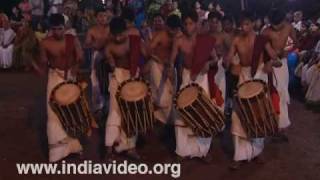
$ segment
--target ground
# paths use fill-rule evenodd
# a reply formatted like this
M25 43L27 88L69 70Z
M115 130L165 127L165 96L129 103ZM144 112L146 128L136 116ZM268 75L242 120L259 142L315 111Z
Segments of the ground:
M316 180L320 179L320 114L311 110L306 108L302 101L294 94L290 107L290 115L292 122L292 126L288 129L289 143L277 143L267 142L264 152L267 162L263 165L252 163L247 163L239 171L229 171L228 166L231 161L230 148L230 138L226 132L224 136L215 139L212 149L213 161L211 164L205 164L197 160L189 160L182 162L182 166L181 179L203 179L232 180L236 179L247 180ZM1 144L0 153L0 180L11 180L15 179L32 180L75 179L79 180L91 178L91 180L102 179L163 179L171 179L170 176L123 176L125 175L113 176L108 175L100 176L91 176L87 175L79 176L51 176L37 175L19 176L15 167L15 163L28 162L47 162L46 118L45 85L45 78L40 78L30 73L0 72L0 118L1 122L0 129L0 140ZM138 149L144 157L144 162L150 164L158 162L171 162L175 159L171 144L172 140L160 141L157 135L151 135L144 139ZM106 162L100 156L99 143L101 139L97 130L95 130L92 136L86 143L85 157L96 162ZM70 161L78 161L71 158Z

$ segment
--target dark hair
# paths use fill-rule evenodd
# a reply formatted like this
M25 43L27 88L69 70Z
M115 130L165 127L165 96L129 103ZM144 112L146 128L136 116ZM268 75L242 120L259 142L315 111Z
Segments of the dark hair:
M165 19L162 15L161 13L155 13L154 15L153 13L152 20L156 18L156 17L160 17L164 20Z
M287 14L283 13L285 12L279 9L274 9L269 13L269 17L268 15L271 24L274 25L278 25L285 19L286 15Z
M95 13L96 17L99 13L103 13L106 12L106 9L101 7L97 9L96 9Z
M222 20L223 21L230 21L232 24L234 21L234 20L232 16L227 15L223 17Z
M219 20L220 22L222 19L222 18L221 14L215 11L214 12L210 12L208 16L208 20L215 18Z
M110 32L114 35L116 35L124 32L125 30L126 32L127 27L126 23L124 19L120 17L114 17L111 21L109 25L110 25Z
M135 19L135 14L134 10L128 7L127 7L123 9L122 12L121 16L124 20L128 20L129 22L133 22Z
M61 14L52 14L49 19L50 26L53 27L51 26L56 26L65 25L65 20L63 15Z
M197 12L193 10L189 10L191 11L187 11L184 15L183 13L182 18L183 23L187 18L190 18L192 21L197 22L198 22L199 17L198 16Z
M181 21L179 17L180 16L175 15L171 15L167 18L166 23L166 25L170 28L176 29L174 28L180 28L181 26Z
M255 19L253 13L249 11L242 11L240 17L240 23L247 20L252 22L256 20Z

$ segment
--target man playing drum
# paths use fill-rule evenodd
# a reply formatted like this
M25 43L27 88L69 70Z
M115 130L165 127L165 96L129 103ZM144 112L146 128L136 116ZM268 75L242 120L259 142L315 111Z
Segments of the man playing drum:
M182 37L177 39L174 43L172 54L170 60L173 64L179 52L183 54L184 60L183 64L182 83L180 89L181 89L193 82L197 84L204 89L206 94L209 94L208 70L211 64L215 63L217 59L214 47L214 39L209 36L204 37L208 40L211 47L207 53L208 59L204 59L204 66L200 66L201 72L193 73L195 67L198 59L195 58L203 57L204 54L195 54L194 50L198 44L196 44L198 34L197 29L198 17L197 13L193 11L183 15L183 21L186 32ZM200 137L195 136L190 127L187 127L181 117L177 115L175 122L176 144L176 153L178 156L178 158L194 157L198 157L202 158L206 162L210 162L211 158L208 154L210 147L212 139L211 137L206 138ZM201 44L204 46L206 44Z
M172 78L168 78L173 76L167 73L173 71L173 67L170 67L170 63L169 60L171 53L173 41L180 32L181 23L179 17L175 15L170 15L167 20L167 28L159 32L154 36L149 45L149 54L151 54L151 58L148 64L150 67L150 79L152 91L153 100L155 104L156 108L154 113L156 119L165 124L169 120L172 108L172 102L174 91L174 83Z
M274 85L279 93L280 97L280 109L279 124L279 128L283 131L279 136L280 140L288 141L287 137L283 132L285 128L289 127L291 123L289 118L288 109L288 104L290 103L289 86L289 73L288 69L287 56L288 52L285 51L285 47L289 37L293 40L294 44L296 43L296 34L295 30L291 24L285 21L285 13L278 9L272 11L269 18L271 22L271 27L269 27L263 31L263 35L267 37L270 42L272 47L276 52L277 56L281 58L282 66L281 68L275 68L273 69L275 76L273 81Z
M272 71L272 62L270 61L264 64L264 54L262 53L265 49L268 52L269 56L275 58L275 54L270 44L265 41L260 45L258 40L258 36L254 33L253 24L254 20L252 14L248 12L243 12L241 18L241 32L237 35L233 41L227 58L224 59L225 66L228 67L231 65L231 70L233 74L239 77L239 84L249 80L256 79L260 79L267 82L268 78L268 74L267 73ZM234 163L229 167L236 170L239 166L241 161L250 160L255 158L262 153L264 146L264 138L248 138L242 126L238 117L235 117L235 113L233 114L231 132L233 136L234 144ZM236 54L238 55L240 62L232 62ZM259 52L254 52L258 50L256 47L261 46Z
M63 128L57 116L52 109L49 103L51 92L56 85L67 80L74 80L78 72L78 67L82 60L83 56L82 49L79 41L76 36L70 35L64 35L64 17L60 14L53 14L50 18L50 23L52 34L50 37L48 37L41 42L41 64L49 67L48 73L47 96L47 110L48 116L47 127L47 131L49 147L49 161L54 162L63 159L71 153L82 153L82 147L78 139L72 138L68 136L66 132ZM44 71L36 67L40 71Z
M93 112L99 111L100 110L105 106L107 94L101 94L107 92L100 92L101 89L100 86L109 86L106 84L99 84L99 80L97 76L97 69L95 68L101 68L101 66L96 65L98 64L105 63L100 61L106 61L104 51L109 39L109 29L108 24L112 18L112 14L111 10L109 10L99 9L96 13L97 25L93 26L95 27L90 28L87 34L85 43L86 47L92 49L93 51L92 57L91 60L91 73L90 78L91 76L92 90L92 106ZM106 82L103 83L107 83L107 80Z
M118 17L116 17L111 20L110 24L111 40L106 49L106 55L112 70L113 74L111 79L109 85L110 100L109 113L106 124L105 144L107 152L107 157L108 159L112 158L113 146L115 146L115 151L120 153L126 150L128 157L135 159L139 159L140 157L136 151L135 146L136 148L137 134L129 138L121 127L121 123L122 119L121 114L118 103L116 97L116 93L120 84L125 81L138 76L139 74L137 66L137 62L132 62L133 60L130 56L131 53L135 48L133 44L133 39L140 42L141 40L139 36L128 35L127 26L125 20ZM135 59L135 61L139 60L139 57ZM139 48L135 50L141 51ZM140 46L137 44L138 48Z

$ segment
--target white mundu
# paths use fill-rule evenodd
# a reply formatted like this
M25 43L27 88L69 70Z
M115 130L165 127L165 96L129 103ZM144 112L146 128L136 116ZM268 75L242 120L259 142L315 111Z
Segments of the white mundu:
M287 60L288 59L284 58L280 61L282 62L282 66L278 68L273 68L274 74L275 74L273 82L274 85L279 94L280 98L280 107L279 124L279 128L282 129L289 127L291 123L289 118L288 109L288 104L290 104L289 85L289 73Z
M121 126L121 116L120 109L118 103L116 99L116 93L120 84L125 81L130 79L131 78L130 71L126 69L120 68L115 68L114 72L110 80L109 87L110 98L109 113L106 124L105 142L105 146L110 147L112 147L115 143L119 143L118 144L115 148L116 152L120 152L128 150L135 148L136 144L137 136L134 136L129 138L122 129Z
M8 68L12 66L13 47L13 41L16 36L15 32L10 28L8 29L3 29L0 33L1 33L0 44L0 67L3 68Z
M49 149L49 161L51 162L55 162L60 160L72 153L79 153L82 151L82 147L78 139L73 138L67 135L66 131L64 130L60 121L58 117L52 109L49 103L52 90L60 83L64 82L64 71L62 71L55 69L50 69L48 74L47 95L47 114L48 118L47 125L47 130ZM72 73L68 72L70 79L72 78L70 74Z
M176 117L175 123L176 127L175 126L176 140L176 152L178 156L185 157L205 157L209 151L212 139L213 138L205 138L197 137L193 136L193 132L192 132L191 128L185 127L186 126L183 120L179 116L176 111L175 115ZM222 65L222 59L218 63L218 70L215 76L215 82L222 93L223 98L225 98L225 88L226 84L225 79L225 71ZM208 95L210 94L209 89L208 74L201 74L203 75L198 75L194 83L196 83L203 88ZM183 69L182 78L182 83L180 89L181 89L188 85L192 82L191 79L191 72L187 69ZM223 103L220 107L224 107ZM220 109L223 111L223 108Z
M151 84L153 100L159 108L154 112L155 118L165 124L167 123L167 122L170 118L172 108L173 90L174 92L173 82L170 81L168 77L164 77L164 71L168 71L163 64L159 63L157 59L158 58L153 56L149 63L150 63L150 84Z
M233 136L234 146L234 161L251 160L257 156L263 151L264 147L264 138L261 138L249 139L246 134L236 113L232 113L232 123L231 132ZM258 69L256 74L255 77L251 78L251 67L243 67L242 66L239 80L239 84L243 83L243 82L254 79L258 79L262 80L266 82L268 77L262 70L263 65L261 65Z

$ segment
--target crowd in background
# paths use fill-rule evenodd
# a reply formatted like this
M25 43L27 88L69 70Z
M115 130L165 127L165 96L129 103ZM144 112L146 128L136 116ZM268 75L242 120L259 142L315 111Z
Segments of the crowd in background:
M68 33L76 34L82 40L89 28L95 25L95 11L96 7L86 7L80 8L78 1L70 0L49 0L49 7L45 7L44 1L40 0L24 0L12 8L12 12L9 14L0 13L0 69L16 69L29 71L34 59L36 59L39 51L39 42L44 38L50 34L48 22L48 18L51 14L60 13L64 16ZM311 84L320 84L320 79L315 79L315 73L320 73L320 19L310 19L303 16L303 12L299 11L294 12L290 11L287 15L287 21L291 22L297 32L298 44L292 44L289 38L287 47L289 52L289 61L292 60L297 68L291 71L300 79L308 98L308 89ZM106 0L100 5L105 7L107 11L115 16L119 16L124 8L130 7L135 14L134 24L140 29L142 37L146 40L153 28L160 24L164 25L165 20L169 15L174 14L180 17L186 7L178 0L157 0L153 1L137 0L118 1ZM208 31L208 25L207 21L209 12L217 12L226 19L230 20L234 27L237 27L236 18L230 16L218 3L213 1L205 5L200 1L195 1L190 8L192 8L199 14L201 25L201 31ZM264 29L270 25L267 15L264 17L256 17L255 26L255 31L260 34ZM90 61L89 57L86 61Z

